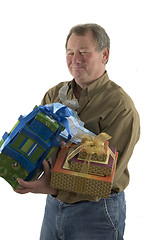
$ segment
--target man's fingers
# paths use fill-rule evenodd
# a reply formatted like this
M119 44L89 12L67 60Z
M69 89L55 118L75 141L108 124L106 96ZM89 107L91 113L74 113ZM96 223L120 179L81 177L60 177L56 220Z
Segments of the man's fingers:
M23 179L19 178L17 178L17 180L20 186L25 187L23 188L28 188L32 189L32 188L36 187L37 183L38 183L38 179L33 181L24 181ZM42 162L44 170L45 173L49 173L50 172L50 168L48 162L45 160Z
M61 146L62 148L66 146L66 143L63 139L61 142L60 140Z
M15 192L21 194L25 194L31 192L30 189L25 188L21 187L20 187L16 190L14 190Z
M18 178L17 180L20 186L27 188L30 187L31 184L29 184L31 183L23 180L24 179Z
M17 190L13 188L13 189L16 193L23 194L31 192L31 189L24 187L20 185ZM23 181L21 178L20 181ZM22 182L22 184L23 184L23 183Z
M50 174L50 169L51 171L49 164L45 159L42 163L45 175L46 174Z
M21 194L30 193L28 192L35 193L48 193L48 192L50 189L50 184L51 170L47 161L45 159L42 164L43 164L44 172L42 176L38 179L33 181L24 181L23 179L19 178L17 178L17 180L20 186L19 187L17 190L13 190L16 192Z

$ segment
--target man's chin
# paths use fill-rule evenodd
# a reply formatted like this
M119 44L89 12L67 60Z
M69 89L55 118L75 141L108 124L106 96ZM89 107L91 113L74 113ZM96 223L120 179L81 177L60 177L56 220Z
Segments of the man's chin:
M82 72L78 71L72 71L71 73L74 78L77 79L83 79L85 77L85 73L81 71Z

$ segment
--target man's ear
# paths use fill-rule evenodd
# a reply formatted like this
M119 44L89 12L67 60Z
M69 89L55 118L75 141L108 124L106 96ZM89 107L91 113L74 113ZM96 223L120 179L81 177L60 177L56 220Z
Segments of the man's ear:
M109 58L109 48L107 47L102 50L103 56L103 60L101 61L105 64L106 64Z

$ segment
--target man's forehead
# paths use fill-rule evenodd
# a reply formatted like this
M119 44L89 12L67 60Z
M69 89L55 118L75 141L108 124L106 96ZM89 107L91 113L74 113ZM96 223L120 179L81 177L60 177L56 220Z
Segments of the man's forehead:
M75 46L79 46L79 49L87 49L91 48L96 45L95 39L93 38L93 34L90 32L85 33L87 34L81 35L80 35L73 33L72 34L68 40L67 46L67 50L70 49L74 48Z

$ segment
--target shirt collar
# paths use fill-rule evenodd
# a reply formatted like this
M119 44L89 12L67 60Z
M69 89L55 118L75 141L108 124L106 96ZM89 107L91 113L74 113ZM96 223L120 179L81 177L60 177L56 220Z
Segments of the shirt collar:
M99 89L103 87L103 85L105 85L109 80L109 78L107 73L105 70L105 73L99 78L90 84L89 86L82 90L82 94L84 95L88 95L89 98L92 98L95 94L95 93L99 91ZM74 79L70 82L70 87L71 87L73 91L74 88L76 83Z

